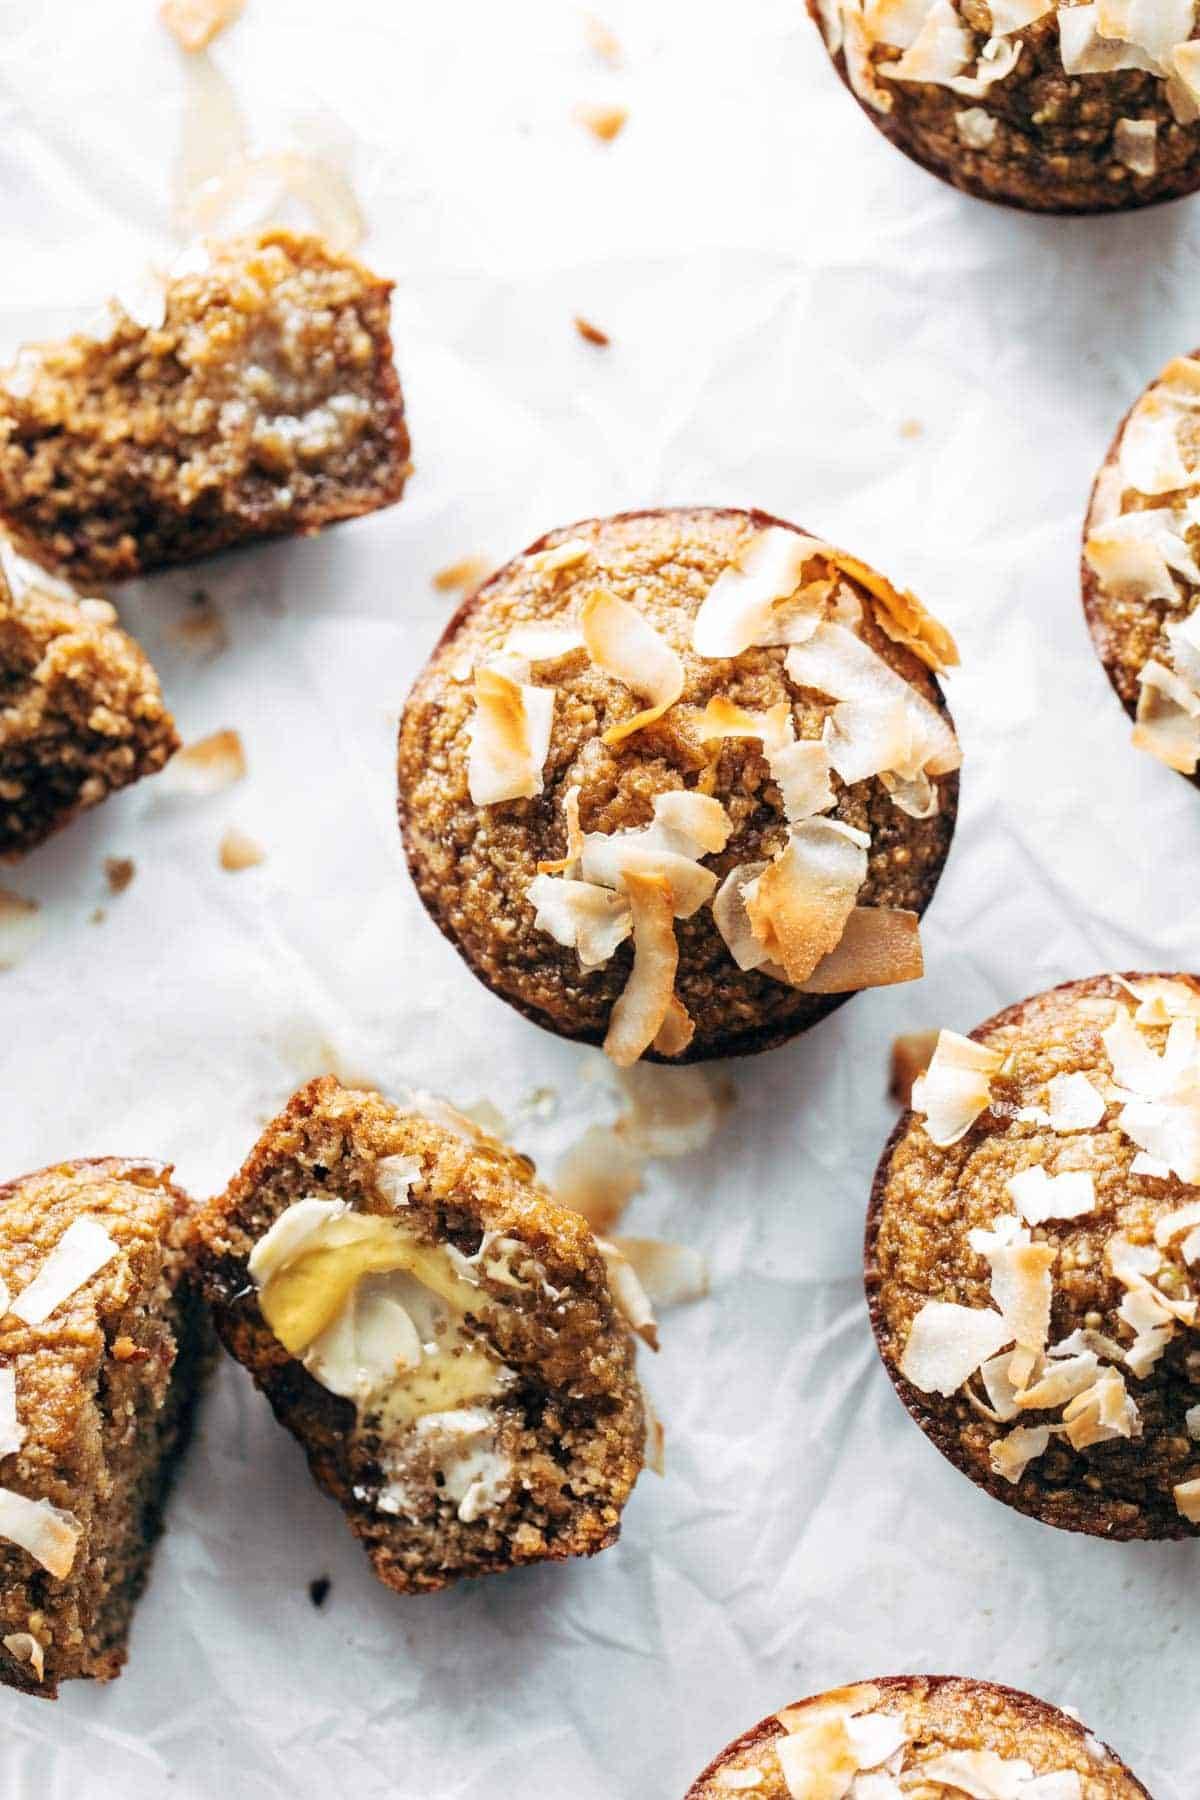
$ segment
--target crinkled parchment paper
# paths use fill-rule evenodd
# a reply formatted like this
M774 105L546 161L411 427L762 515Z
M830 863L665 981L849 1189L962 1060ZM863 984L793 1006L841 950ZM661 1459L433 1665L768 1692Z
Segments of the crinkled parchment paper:
M210 800L167 801L150 782L108 804L4 878L44 908L40 941L0 982L0 1172L106 1151L172 1158L195 1193L221 1186L297 1082L324 1070L492 1101L545 1163L613 1101L600 1061L534 1029L477 986L422 914L407 881L394 824L392 742L404 693L453 606L430 576L466 554L501 560L553 525L627 506L690 501L762 505L842 542L920 592L959 635L965 666L950 690L966 753L959 835L927 925L924 983L860 997L803 1041L734 1068L737 1104L710 1151L657 1166L625 1229L695 1244L711 1262L712 1297L670 1314L647 1377L667 1425L668 1474L638 1483L619 1547L598 1559L407 1601L385 1592L244 1374L226 1362L209 1396L119 1683L69 1687L56 1707L0 1693L0 1788L8 1800L360 1794L418 1800L674 1800L719 1745L772 1707L853 1676L917 1669L993 1677L1077 1706L1163 1800L1200 1793L1195 1616L1200 1547L1079 1542L1006 1512L945 1466L903 1415L871 1346L860 1286L860 1240L869 1179L893 1115L883 1090L892 1035L943 1022L963 1029L1025 992L1111 966L1195 968L1200 802L1186 783L1137 753L1086 639L1078 598L1078 536L1089 481L1119 414L1161 362L1196 341L1200 201L1111 221L1030 220L960 198L906 163L874 134L834 79L800 0L604 0L626 62L613 71L589 49L572 0L255 0L212 53L264 147L340 133L370 228L365 254L398 282L394 319L418 470L401 507L308 543L278 545L125 588L120 610L155 658L187 738L233 726L246 742L249 778ZM186 92L183 61L146 0L0 0L0 351L69 328L147 260L172 255L169 194ZM230 645L206 660L179 630L199 589L220 607ZM600 145L571 116L584 101L628 105L622 136ZM267 846L261 868L225 873L217 846L233 824ZM133 857L133 885L107 893L104 857ZM576 336L577 312L612 335L607 351ZM333 1585L320 1612L306 1590L321 1575Z

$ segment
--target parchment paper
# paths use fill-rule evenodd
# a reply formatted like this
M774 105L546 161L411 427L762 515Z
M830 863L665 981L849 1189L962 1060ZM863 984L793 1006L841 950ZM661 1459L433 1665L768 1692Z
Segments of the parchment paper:
M944 1464L902 1413L871 1346L860 1287L860 1241L869 1179L894 1113L884 1093L889 1042L903 1028L971 1025L1021 994L1108 967L1195 968L1200 802L1186 783L1135 751L1085 635L1078 597L1078 536L1088 485L1118 416L1163 360L1195 343L1200 202L1097 222L1023 219L953 195L882 143L836 82L799 0L605 0L626 65L598 61L569 0L254 0L213 52L266 149L323 121L347 136L375 266L398 279L394 321L418 470L401 507L313 542L274 546L122 589L121 612L155 659L186 737L234 726L247 744L249 780L211 801L165 801L148 782L79 823L5 879L44 908L40 942L0 983L0 1173L109 1151L169 1158L198 1195L222 1186L293 1086L324 1069L495 1103L544 1160L613 1103L599 1062L526 1024L475 983L424 917L408 884L393 819L393 737L402 699L454 603L431 589L431 572L469 553L503 560L552 525L624 507L673 502L759 504L831 536L915 588L959 635L965 665L949 689L966 753L958 840L925 927L925 982L859 998L803 1041L733 1068L737 1106L709 1151L658 1167L625 1228L693 1243L711 1260L712 1297L669 1315L647 1379L667 1424L668 1476L639 1482L618 1548L585 1565L534 1571L408 1602L384 1591L245 1375L226 1360L209 1396L119 1683L69 1686L56 1706L0 1693L0 1790L13 1800L360 1794L418 1800L675 1800L717 1747L770 1709L836 1682L883 1672L948 1671L997 1678L1078 1707L1163 1800L1200 1793L1195 1612L1200 1546L1115 1546L1074 1539L1008 1513ZM184 100L183 62L147 0L0 1L0 351L68 329L148 258L171 255L170 186ZM205 661L178 634L197 588L215 597L231 641ZM602 147L571 116L577 102L613 100L631 109L619 140ZM224 873L216 848L231 823L268 845L261 869ZM110 897L101 864L132 855L134 885ZM576 312L612 334L608 351L579 341ZM317 1576L333 1580L320 1612L306 1594Z

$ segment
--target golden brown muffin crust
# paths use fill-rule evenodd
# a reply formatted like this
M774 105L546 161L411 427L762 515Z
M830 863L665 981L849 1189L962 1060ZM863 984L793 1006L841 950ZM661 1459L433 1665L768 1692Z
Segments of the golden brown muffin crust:
M997 1684L956 1677L895 1676L874 1678L864 1685L880 1692L873 1711L904 1714L914 1735L914 1764L947 1750L990 1751L1008 1760L1025 1759L1038 1775L1074 1770L1080 1777L1083 1800L1151 1800L1146 1790L1114 1753L1092 1736L1081 1722L1038 1698ZM773 1713L721 1752L690 1788L684 1800L729 1800L729 1795L747 1791L756 1800L788 1800L788 1790L772 1745L784 1734L779 1715ZM950 1791L940 1783L904 1788L916 1800L949 1800ZM757 1772L758 1784L748 1788L730 1779L734 1774ZM837 1698L833 1693L797 1703L799 1709Z
M1015 1212L1005 1182L1020 1171L1042 1162L1051 1174L1084 1167L1095 1176L1096 1210L1076 1219L1049 1219L1032 1233L1059 1253L1053 1271L1052 1343L1083 1327L1121 1340L1117 1309L1125 1293L1104 1261L1104 1246L1118 1230L1137 1243L1152 1243L1155 1222L1184 1204L1192 1192L1176 1179L1130 1175L1137 1146L1117 1128L1112 1108L1097 1127L1064 1135L1014 1116L1018 1109L1038 1103L1051 1076L1074 1073L1112 1075L1100 1034L1112 1019L1112 1002L1129 998L1116 980L1103 976L1064 985L1007 1008L969 1035L1009 1056L1002 1071L991 1078L992 1103L959 1143L942 1150L931 1143L918 1116L909 1110L898 1121L875 1174L866 1235L866 1287L872 1322L882 1358L908 1411L946 1457L996 1498L1052 1525L1115 1539L1172 1538L1200 1533L1179 1514L1173 1486L1200 1476L1200 1446L1188 1434L1184 1413L1200 1401L1200 1343L1192 1331L1180 1330L1146 1377L1126 1377L1143 1421L1143 1436L1075 1450L1056 1437L1014 1485L991 1470L989 1446L1009 1428L981 1416L960 1392L949 1398L918 1392L898 1371L912 1323L925 1302L939 1299L978 1308L990 1306L989 1264L967 1241L967 1234ZM1150 1045L1161 1049L1165 1028L1145 1032ZM1022 1422L1037 1425L1052 1417L1031 1411ZM1196 988L1194 977L1172 976Z
M563 794L578 785L582 829L609 833L649 822L654 795L697 783L709 760L687 727L685 711L719 695L754 711L788 700L799 739L817 740L833 703L796 689L784 676L784 649L751 648L736 659L700 658L691 648L691 624L710 586L758 532L781 522L762 512L684 507L585 521L550 533L491 577L454 617L408 699L399 737L399 811L410 871L429 914L484 983L526 1016L565 1037L599 1044L632 965L632 947L626 942L601 968L581 972L576 954L537 929L526 891L540 861L561 857L565 846ZM681 656L686 674L681 703L657 723L612 747L600 741L604 730L639 711L639 700L577 652L538 666L538 679L558 689L542 795L483 808L473 804L467 786L467 723L473 708L469 666L499 650L514 625L565 617L580 594L598 585L632 602ZM681 1062L764 1049L810 1026L849 997L805 995L758 972L738 970L706 907L675 925L680 955L675 990L697 1027ZM832 816L871 833L870 867L858 904L924 911L936 886L953 834L958 787L954 774L937 779L941 810L927 821L900 813L878 780L842 787ZM725 740L712 788L735 826L725 850L704 860L720 879L737 864L769 856L785 842L787 824L766 763L753 740ZM943 714L946 710L936 678L913 654L884 635L865 601L860 636ZM586 563L542 576L527 559L574 538L591 546Z
M398 501L409 472L409 444L389 329L390 286L349 257L334 255L317 237L272 230L210 249L207 268L169 281L163 324L146 328L122 312L105 340L82 336L29 348L0 385L0 515L24 553L79 580L111 581L190 560L250 539L315 530Z

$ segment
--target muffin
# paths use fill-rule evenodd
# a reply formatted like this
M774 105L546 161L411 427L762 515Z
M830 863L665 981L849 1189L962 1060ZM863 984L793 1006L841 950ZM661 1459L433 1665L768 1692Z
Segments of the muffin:
M1200 980L1191 976L1125 975L1073 982L1009 1007L966 1038L945 1030L880 1161L873 1188L866 1240L866 1287L878 1348L906 1407L942 1453L978 1485L1023 1513L1060 1527L1112 1539L1182 1538L1200 1533L1200 1203L1194 1193L1200 1178Z
M1174 358L1140 397L1121 424L1093 488L1085 527L1082 572L1084 609L1093 641L1116 694L1134 722L1133 743L1195 781L1200 747L1200 572L1191 535L1200 518L1200 355Z
M400 725L398 807L412 877L429 914L487 986L532 1020L565 1037L602 1045L620 1066L643 1056L684 1061L763 1050L808 1028L857 989L920 976L919 916L931 899L953 835L960 754L936 675L958 660L952 639L911 594L901 593L862 562L762 512L697 508L623 514L555 531L492 576L459 610L415 685Z
M899 1800L972 1795L993 1800L1150 1800L1147 1791L1115 1754L1093 1736L1076 1718L1030 1695L988 1682L942 1676L891 1676L831 1691L771 1714L720 1753L689 1790L685 1800L724 1800L732 1793L752 1793L756 1800Z
M630 1327L618 1305L598 1243L583 1220L555 1205L522 1158L438 1102L402 1108L325 1076L303 1087L267 1128L241 1172L199 1218L199 1259L218 1334L266 1394L279 1420L301 1441L317 1484L339 1503L381 1582L399 1592L431 1592L461 1577L601 1551L617 1540L623 1506L642 1467L646 1422ZM614 1254L614 1286L645 1335L654 1336L648 1307L630 1269Z
M169 1165L106 1158L64 1163L0 1186L0 1676L3 1683L50 1699L68 1678L113 1679L125 1663L132 1612L145 1584L171 1480L188 1438L197 1390L211 1344L206 1316L189 1277L185 1246L189 1201L171 1181Z
M18 581L10 588L0 563L0 861L11 860L34 848L78 813L99 803L114 791L162 768L180 743L154 671L138 645L117 627L115 610L105 600L77 600L64 591Z
M1081 214L1125 210L1191 193L1200 183L1200 52L1192 0L1156 0L1139 8L1124 0L1055 6L1044 0L858 0L808 0L838 73L879 131L914 161L969 194L1033 211Z
M389 284L312 236L271 230L190 256L143 320L117 307L108 335L29 346L0 378L0 518L24 554L80 582L119 580L261 538L311 532L399 501L409 472L409 444L389 329Z

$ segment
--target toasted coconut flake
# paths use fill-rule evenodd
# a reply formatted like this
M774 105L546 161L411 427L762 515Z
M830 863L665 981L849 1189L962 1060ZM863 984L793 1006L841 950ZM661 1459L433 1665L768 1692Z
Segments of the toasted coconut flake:
M556 690L525 685L498 669L481 666L474 673L475 711L469 723L470 742L468 783L471 801L479 807L539 795L543 788L542 770L549 751Z
M1054 10L1054 0L990 0L989 8L992 34L999 36L1007 35L1023 29L1048 13Z
M1122 434L1119 453L1119 464L1124 485L1148 496L1171 494L1189 483L1189 471L1183 461L1177 427L1181 415L1173 405L1168 391L1159 382L1141 398L1132 411ZM1135 122L1120 120L1114 131L1114 150L1116 146L1116 133ZM1162 522L1162 529L1168 529L1167 520L1173 525L1174 517L1169 512Z
M614 1302L632 1330L653 1350L659 1349L658 1329L650 1301L633 1267L617 1243L597 1236L596 1246L604 1261Z
M574 320L574 327L578 335L586 342L596 347L609 347L611 340L609 335L581 315L575 315Z
M939 1034L935 1029L898 1035L892 1044L889 1094L903 1108L911 1107L914 1084L927 1071L937 1044Z
M44 1650L39 1640L27 1631L7 1635L1 1640L5 1649L20 1663L29 1663L38 1681L44 1681Z
M1184 774L1194 774L1200 754L1200 699L1172 671L1152 659L1139 671L1140 688L1135 726L1132 736L1134 746L1153 755L1168 766Z
M1031 1427L1018 1425L1002 1437L994 1440L989 1449L989 1459L993 1471L1013 1484L1019 1482L1029 1464L1045 1453L1050 1439L1050 1428L1044 1425Z
M634 1271L652 1306L661 1309L690 1302L706 1296L709 1291L709 1276L705 1260L697 1251L682 1245L649 1238L622 1237L612 1240Z
M1170 1166L1161 1159L1147 1155L1144 1151L1139 1151L1134 1157L1130 1167L1130 1174L1157 1179L1169 1179L1171 1174Z
M1091 1212L1095 1209L1094 1175L1089 1171L1068 1170L1051 1177L1042 1165L1034 1165L1006 1181L1006 1186L1023 1218L1031 1225L1038 1225L1049 1219L1074 1219Z
M626 107L614 104L581 103L575 107L575 118L601 142L610 143L618 136L628 121L629 113Z
M661 1478L665 1476L665 1429L643 1384L641 1388L645 1421L644 1458L647 1469Z
M867 838L836 820L810 819L791 828L786 846L741 893L752 931L771 959L779 963L794 986L806 981L821 960L839 944L867 872Z
M673 994L669 1002L666 1015L653 1042L653 1048L657 1054L668 1057L677 1057L686 1050L695 1034L695 1024L680 1000Z
M157 791L162 794L193 798L204 798L222 791L245 777L248 768L239 732L224 728L187 746L176 753L157 780Z
M1119 1009L1101 1036L1118 1086L1146 1099L1168 1098L1175 1093L1193 1065L1197 1052L1197 1024L1194 1018L1181 1017L1172 1021L1162 1054L1155 1052L1135 1025L1129 1012Z
M875 42L903 49L908 47L917 38L924 23L928 7L928 0L863 0L861 10L866 29Z
M603 741L612 746L654 722L678 700L684 686L684 665L676 652L636 607L599 587L589 593L580 610L580 624L586 648L594 665L611 678L624 684L650 703L643 711L604 732Z
M992 1269L991 1288L992 1298L1004 1317L1019 1347L1039 1352L1044 1350L1048 1338L1052 1297L1051 1271L1058 1253L1052 1245L1027 1242L1015 1242L996 1246L987 1254Z
M1164 72L1172 48L1189 39L1195 20L1195 0L1098 0L1096 15L1096 30L1103 39L1131 44L1143 50L1153 61L1158 71Z
M1192 40L1176 44L1170 55L1171 74L1168 83L1168 98L1177 121L1183 124L1194 123L1200 116L1200 42Z
M880 66L880 73L893 80L944 83L961 74L973 56L973 36L948 0L937 0L927 9L921 29L898 61Z
M948 773L959 767L962 758L954 733L944 717L861 639L844 625L822 623L807 642L790 648L786 661L787 674L796 684L844 702L862 702L891 719L901 704L906 709L911 727L906 760L892 772L910 777L922 772L932 776ZM853 723L865 717L865 712L852 715Z
M235 827L230 827L222 837L219 848L219 860L221 868L229 872L240 872L259 865L265 860L266 852L261 844L244 832Z
M163 0L159 16L185 52L194 54L205 50L223 30L241 15L246 0Z
M653 801L653 815L655 824L682 841L677 847L683 853L698 856L723 850L732 832L732 822L722 803L713 797L691 790L677 789L658 794Z
M850 1717L847 1722L847 1731L861 1770L871 1770L888 1761L910 1741L911 1735L902 1716L884 1712L875 1712L859 1717Z
M705 744L731 737L763 738L766 730L766 714L754 713L731 702L723 696L717 695L710 698L695 724L696 735L701 743Z
M565 540L557 545L531 553L524 558L525 567L534 574L554 576L566 569L575 567L592 556L592 548L586 540L576 538Z
M43 923L38 904L0 886L0 971L13 968L27 953L41 933Z
M440 568L432 575L432 585L437 592L471 593L487 578L493 566L490 560L480 555L468 555Z
M573 626L554 623L529 622L515 626L504 640L502 655L531 665L554 661L584 648L583 633Z
M1007 1319L997 1312L933 1300L924 1304L914 1319L900 1364L901 1375L921 1392L936 1392L948 1397L956 1393L981 1365L1013 1340L1014 1333Z
M799 1723L789 1735L775 1741L774 1748L791 1800L834 1800L848 1793L859 1767L858 1757L849 1736L847 1715L832 1710L817 1714L811 1723Z
M1151 119L1118 118L1113 131L1113 151L1115 159L1136 174L1144 176L1153 176L1157 168L1157 120Z
M40 1325L65 1301L111 1261L118 1253L118 1246L103 1225L91 1218L78 1218L72 1222L46 1259L34 1280L12 1301L10 1311L28 1325Z
M1118 514L1102 524L1094 524L1085 543L1084 553L1087 564L1106 590L1123 599L1177 603L1179 592L1171 574L1171 564L1188 555L1186 544L1175 529L1176 517L1170 509L1156 508ZM1085 7L1073 7L1072 12L1086 11Z
M1100 7L1096 4L1060 6L1057 10L1062 66L1068 75L1105 73L1125 69L1140 69L1155 74L1160 73L1157 63L1143 50L1132 44L1106 40L1099 26Z
M711 658L736 657L753 645L778 640L773 637L774 612L802 587L805 568L816 558L827 558L831 549L826 543L775 525L756 534L710 588L696 616L693 627L693 647L699 656ZM825 600L822 592L795 622L795 629L804 634L815 625Z
M634 928L629 900L623 894L591 882L539 873L530 883L525 896L535 910L535 928L546 933L562 946L576 950L582 968L589 969L604 965Z
M626 887L630 874L658 876L668 881L675 917L688 918L713 896L717 877L696 860L722 831L727 839L731 824L718 802L700 793L679 791L655 796L653 821L647 827L610 834L596 833L584 835L580 872L584 880L617 890Z
M878 113L887 114L892 110L894 102L891 94L880 85L871 55L872 41L860 15L843 5L840 12L844 35L843 46L847 76L852 90L859 99ZM821 0L825 7L832 6L832 0Z
M770 966L770 954L756 936L752 928L743 897L744 892L769 865L764 861L756 861L736 866L730 871L712 900L713 920L736 965L744 971ZM779 978L787 979L777 965L772 965Z
M850 912L839 944L820 961L800 988L805 993L836 993L856 991L920 979L923 974L923 960L919 934L919 916L914 912L896 908L856 907Z
M1188 1204L1166 1215L1158 1220L1155 1227L1155 1242L1161 1248L1166 1248L1176 1239L1195 1226L1200 1225L1200 1200Z
M566 850L563 857L537 862L538 875L561 874L573 874L582 855L584 841L580 818L580 788L572 784L563 793L563 806L567 837Z
M773 781L780 790L785 816L792 825L829 810L834 805L835 797L830 781L831 758L827 746L820 742L796 740L791 706L783 701L769 710L764 719L763 749Z
M1033 1767L1024 1759L1007 1759L990 1750L950 1750L917 1765L922 1784L934 1789L938 1784L976 1800L1022 1800L1023 1789L1034 1777Z
M642 874L629 869L624 878L632 916L634 963L627 985L613 1006L604 1047L612 1061L623 1068L637 1061L658 1035L669 1010L678 963L678 946L674 930L671 884L661 875Z
M71 1512L57 1508L44 1499L33 1500L24 1495L0 1488L0 1539L22 1548L55 1578L64 1580L73 1566L77 1546L83 1527Z
M950 631L929 612L911 591L897 589L879 573L857 559L840 552L834 552L835 565L858 581L872 597L874 618L885 635L908 648L936 673L943 673L958 665L960 660L956 643Z
M552 1185L555 1198L563 1205L585 1217L597 1233L611 1233L631 1199L641 1190L645 1171L645 1150L611 1126L598 1124L590 1126L559 1162Z
M1176 1100L1132 1100L1122 1108L1118 1121L1120 1129L1140 1148L1156 1159L1166 1162L1172 1172L1189 1185L1200 1185L1200 1095L1193 1092Z
M1053 1077L1048 1084L1049 1120L1054 1131L1065 1133L1088 1129L1100 1123L1106 1110L1104 1099L1083 1073L1074 1073Z
M21 1448L26 1434L18 1419L16 1395L16 1367L0 1367L0 1459L15 1453Z
M1129 1439L1140 1434L1141 1422L1137 1406L1127 1389L1123 1377L1119 1370L1106 1370L1093 1385L1068 1403L1062 1414L1066 1437L1074 1449L1079 1450L1117 1438Z
M991 1102L990 1077L1002 1066L1003 1054L952 1031L942 1030L928 1069L914 1085L912 1099L913 1110L925 1115L924 1129L931 1142L938 1147L948 1147L960 1141Z
M1200 1524L1200 1477L1175 1484L1173 1494L1178 1511L1189 1523Z
M1057 1358L1045 1367L1038 1379L1014 1392L1014 1401L1017 1411L1056 1410L1092 1386L1103 1371L1095 1351L1084 1350L1078 1356Z
M989 1414L996 1422L1005 1423L1019 1416L1020 1409L1017 1402L1017 1388L1012 1379L1011 1366L1014 1360L1014 1352L1005 1351L989 1359L980 1365L979 1371L989 1403ZM969 1387L966 1391L968 1399L973 1398Z

